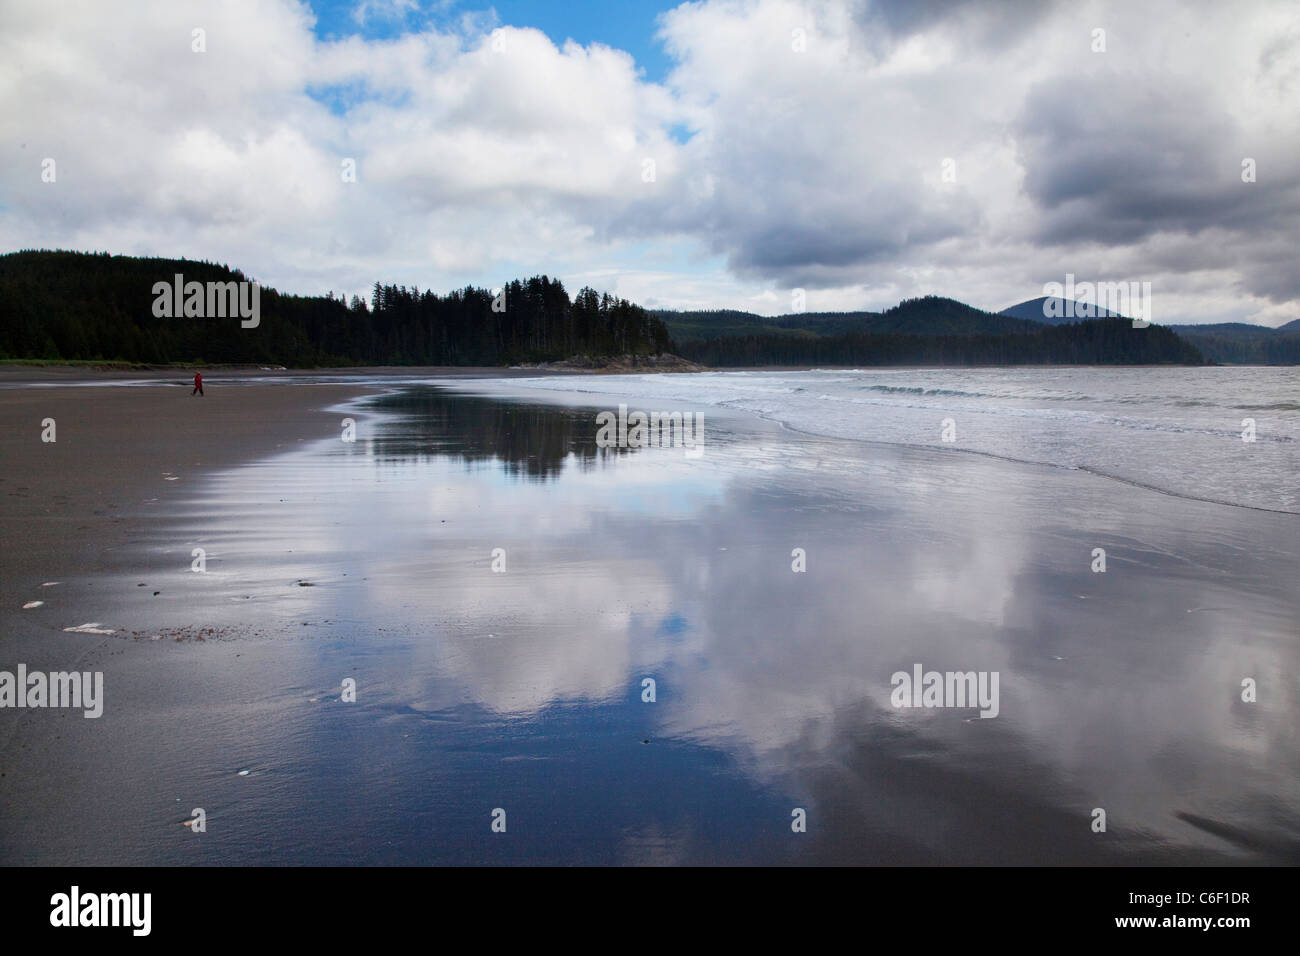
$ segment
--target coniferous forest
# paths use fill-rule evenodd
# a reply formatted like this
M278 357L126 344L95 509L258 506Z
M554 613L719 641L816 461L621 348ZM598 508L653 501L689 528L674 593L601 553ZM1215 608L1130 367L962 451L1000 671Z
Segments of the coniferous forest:
M1133 328L1130 319L1088 319L1075 324L1042 327L1033 331L1008 334L924 335L901 333L856 332L819 336L751 335L681 343L677 350L684 357L701 364L724 367L776 365L787 366L818 366L841 365L870 366L904 365L953 366L1041 364L1205 364L1199 351L1169 330L1158 326Z
M730 328L715 337L693 337L674 343L663 319L628 301L583 287L572 300L560 280L542 276L509 282L498 292L470 287L444 294L375 282L369 303L358 296L296 296L262 288L258 327L244 329L238 319L156 316L154 285L182 274L186 282L239 282L248 279L241 271L211 262L57 251L24 251L0 256L0 359L119 362L282 365L287 367L396 366L497 366L568 359L673 353L708 366L1099 364L1199 364L1205 361L1197 348L1163 326L1135 329L1127 319L1098 319L1050 327L991 315L950 300L931 297L908 301L864 323L853 314L798 319L795 327Z
M248 277L238 270L208 262L67 252L26 251L0 256L0 358L121 361L143 363L273 364L294 367L377 365L438 365L491 366L589 356L660 354L671 345L664 323L634 304L584 287L572 301L561 282L543 275L505 284L503 298L486 289L470 287L442 295L427 290L375 283L369 304L359 297L285 295L268 288L261 289L259 325L245 329L237 318L155 317L153 285L181 273L187 282L245 281Z

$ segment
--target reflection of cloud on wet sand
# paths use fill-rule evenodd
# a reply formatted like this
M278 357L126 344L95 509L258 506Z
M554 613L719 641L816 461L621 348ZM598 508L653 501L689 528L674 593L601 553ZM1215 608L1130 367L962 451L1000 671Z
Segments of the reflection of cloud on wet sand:
M1294 606L1258 587L1296 559L1278 519L1140 492L1122 494L1102 479L967 456L946 456L765 433L714 442L702 463L643 453L612 458L586 470L566 464L544 484L510 478L488 459L472 466L442 455L357 459L315 492L338 504L338 524L314 531L313 548L350 555L361 564L337 609L365 606L368 620L401 628L400 666L385 692L420 711L469 700L507 718L531 719L553 704L636 705L640 676L655 676L661 689L652 713L660 736L720 750L752 780L807 802L812 811L809 843L823 859L1010 861L1096 860L1109 851L1087 829L1091 807L1105 806L1121 846L1156 859L1171 846L1210 854L1283 844L1296 801L1297 758L1286 734L1300 706L1280 675L1295 673ZM890 706L890 675L918 663L936 670L998 671L1001 715L984 721L971 710L896 710ZM692 840L670 828L628 835L628 854L677 859ZM1262 700L1251 709L1233 701L1241 674L1259 674ZM1222 544L1247 539L1274 563L1266 572ZM1088 556L1099 540L1111 550L1111 571L1093 576ZM791 573L793 547L807 550L808 573ZM491 572L491 548L506 549L508 572ZM821 845L827 831L861 840Z
M417 644L411 653L423 664L432 664L440 675L459 683L477 702L498 713L527 717L554 703L566 701L598 702L628 694L631 665L640 662L635 642L651 633L672 606L672 592L667 581L657 580L654 565L614 568L603 563L573 562L550 565L541 573L520 569L497 575L486 569L468 569L456 578L440 580L437 594L456 603L438 607L438 615L456 622ZM396 600L408 593L404 584L380 583L373 588L378 600ZM628 573L637 574L636 600L626 599Z
M733 542L726 559L709 563L710 599L701 603L708 665L681 668L681 707L665 711L673 734L710 741L739 753L754 774L800 786L839 787L831 768L865 762L874 768L859 796L876 792L883 773L906 795L893 812L922 796L897 782L944 775L1038 816L1045 835L1070 843L1057 824L1073 825L1100 801L1110 808L1116 829L1151 831L1164 841L1230 850L1175 819L1179 808L1202 805L1260 820L1274 815L1267 795L1296 794L1282 733L1296 701L1284 698L1251 713L1245 734L1232 699L1242 658L1273 675L1294 672L1296 651L1279 639L1277 609L1250 598L1247 578L1226 589L1222 600L1240 611L1225 620L1185 613L1205 590L1205 578L1178 570L1153 576L1121 572L1093 578L1082 558L1061 560L1060 551L1087 557L1086 542L1064 544L1030 530L1050 525L1056 513L1043 508L1066 490L1005 485L981 497L979 508L919 508L905 493L888 498L899 510L879 533L846 531L832 514L812 518L805 507L789 522L738 490L717 520ZM898 711L889 706L889 675L916 662L941 670L1000 671L1003 714L995 721L972 719L972 711ZM807 576L783 573L770 557L779 539L816 541ZM1091 513L1099 533L1133 527L1126 508L1101 519L1102 495L1077 491L1076 509ZM1223 563L1212 532L1177 543L1193 568ZM1141 521L1143 535L1179 534L1175 520L1158 512ZM856 802L869 819L888 812L882 803ZM954 792L944 799L950 813L966 802ZM759 512L775 527L750 531ZM1114 620L1142 622L1117 631ZM743 526L753 541L735 543ZM995 802L975 803L996 816ZM749 609L738 628L736 608Z

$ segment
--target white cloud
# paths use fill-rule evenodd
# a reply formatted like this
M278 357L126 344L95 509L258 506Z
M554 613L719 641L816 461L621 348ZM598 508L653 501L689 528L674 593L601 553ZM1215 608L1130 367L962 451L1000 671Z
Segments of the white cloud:
M1300 30L1273 4L1207 8L1174 3L1006 6L703 0L664 14L661 37L678 63L663 86L644 80L630 54L598 45L557 47L540 31L468 16L457 27L381 39L316 40L309 7L295 2L65 4L55 17L40 0L12 0L0 33L0 246L93 248L219 259L293 292L366 291L375 278L437 288L496 283L518 272L614 276L605 286L660 304L786 310L790 287L807 287L809 309L879 307L929 291L997 309L1064 277L1151 280L1164 317L1285 321L1300 313L1300 279L1291 267L1300 202L1300 135L1293 121L1300 84ZM399 18L414 8L407 0L365 1L356 16ZM58 183L40 182L42 158L57 160ZM1256 158L1258 182L1240 182L1240 161ZM1107 52L1091 52L1092 29L1107 29ZM359 181L343 183L339 164L355 158ZM193 29L206 30L206 53L191 52ZM943 160L954 160L955 182L943 181ZM644 160L654 160L654 182L643 181Z

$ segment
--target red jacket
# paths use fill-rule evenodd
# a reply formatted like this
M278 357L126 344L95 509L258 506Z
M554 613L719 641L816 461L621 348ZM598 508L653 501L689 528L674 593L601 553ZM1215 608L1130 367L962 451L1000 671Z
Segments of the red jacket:
M196 386L200 386L202 383L202 378L200 373L196 373L195 377L194 382Z

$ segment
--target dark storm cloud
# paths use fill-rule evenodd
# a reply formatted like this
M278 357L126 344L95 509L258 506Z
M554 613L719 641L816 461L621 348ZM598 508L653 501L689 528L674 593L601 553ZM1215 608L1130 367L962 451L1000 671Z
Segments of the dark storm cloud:
M1272 143L1247 130L1200 83L1166 76L1158 87L1128 75L1104 73L1088 76L1058 77L1042 82L1028 96L1015 131L1019 158L1025 170L1024 189L1041 212L1031 234L1036 241L1058 246L1089 242L1109 245L1138 243L1161 235L1220 236L1199 247L1181 246L1177 257L1155 255L1165 267L1184 270L1234 265L1243 271L1255 293L1278 302L1300 295L1300 275L1292 268L1277 269L1276 257L1264 251L1275 240L1289 246L1300 214L1300 164ZM1254 182L1243 181L1243 162L1254 161Z
M997 3L986 0L876 0L855 7L854 20L865 41L883 31L893 40L899 40L942 26L960 26L963 37L973 45L995 49L1018 42L1043 19L1047 18L1060 3L1052 0L1003 0Z
M1164 230L1195 232L1209 227L1274 229L1296 214L1296 184L1272 181L1243 183L1241 161L1256 152L1256 142L1247 137L1230 116L1207 110L1206 96L1197 88L1171 80L1158 90L1121 75L1107 75L1054 78L1035 89L1029 97L1016 134L1020 158L1026 170L1025 191L1046 212L1036 237L1048 242L1067 242L1080 239L1134 241Z

